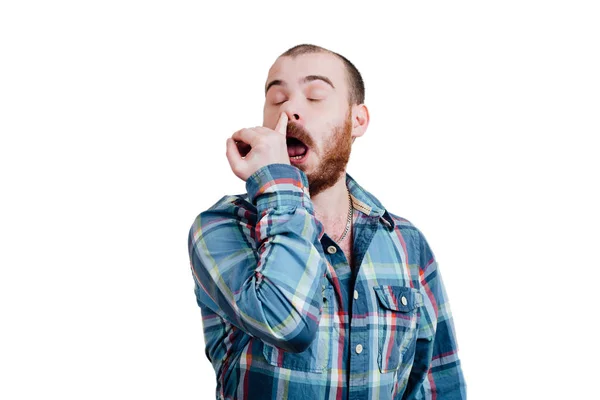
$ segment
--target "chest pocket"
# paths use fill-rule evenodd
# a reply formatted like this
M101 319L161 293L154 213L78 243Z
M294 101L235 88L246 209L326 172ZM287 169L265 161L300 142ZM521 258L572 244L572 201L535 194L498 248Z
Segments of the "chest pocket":
M419 308L423 303L422 295L417 289L400 286L382 285L374 288L379 303L378 314L378 363L380 372L384 373L397 370L403 360L403 357L413 354L416 341L417 323L419 315ZM407 358L404 362L410 362Z
M325 287L323 290L323 307L316 337L309 347L305 351L298 353L287 352L275 346L263 342L263 354L268 363L274 366L294 370L320 373L331 367L331 353L334 341L337 341L336 335L337 329L334 329L334 292L332 287Z

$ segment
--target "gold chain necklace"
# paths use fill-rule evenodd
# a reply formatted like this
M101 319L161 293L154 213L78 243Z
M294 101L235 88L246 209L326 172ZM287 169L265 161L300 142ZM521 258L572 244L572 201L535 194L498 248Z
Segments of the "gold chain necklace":
M346 227L343 233L339 239L335 242L341 242L346 236L349 231L351 225L353 213L353 207L350 193L348 190L349 207L347 221Z

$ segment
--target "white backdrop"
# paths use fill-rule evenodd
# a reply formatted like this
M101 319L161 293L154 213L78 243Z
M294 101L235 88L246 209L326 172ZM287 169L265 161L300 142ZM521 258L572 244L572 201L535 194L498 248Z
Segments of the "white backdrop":
M412 2L377 6L361 2L225 2L205 6L195 1L57 1L5 1L0 6L0 165L1 169L0 224L0 399L214 399L215 375L204 351L200 311L195 302L187 249L187 232L196 215L225 195L245 192L244 184L230 172L225 155L225 139L239 128L262 124L263 86L270 66L279 53L299 43L318 44L347 56L364 75L371 123L366 135L355 142L348 172L392 212L407 218L423 231L437 257L448 290L470 399L567 399L594 396L598 331L595 327L598 257L598 147L600 98L599 11L593 1Z

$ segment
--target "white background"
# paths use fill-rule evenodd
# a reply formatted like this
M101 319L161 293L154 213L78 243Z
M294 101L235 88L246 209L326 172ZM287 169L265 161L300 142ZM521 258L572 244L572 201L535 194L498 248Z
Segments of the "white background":
M227 194L245 193L244 183L231 174L225 156L225 139L239 128L262 124L263 87L269 67L280 53L299 43L315 43L342 54L354 62L364 76L371 123L366 135L355 142L348 172L392 212L410 220L424 232L438 259L451 302L470 399L571 399L597 396L598 330L594 327L598 303L598 151L600 97L599 12L593 1L410 2L377 6L361 2L224 2L217 6L194 1L5 2L0 7L0 236L0 399L214 399L215 375L204 351L200 311L195 302L187 249L187 232L196 215Z

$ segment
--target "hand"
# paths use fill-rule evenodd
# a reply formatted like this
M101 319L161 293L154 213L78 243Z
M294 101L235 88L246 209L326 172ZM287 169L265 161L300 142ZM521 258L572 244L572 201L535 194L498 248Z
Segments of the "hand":
M235 175L244 181L260 168L267 165L277 163L290 164L287 148L286 139L286 132L288 119L287 114L282 113L274 130L264 127L258 127L242 129L234 133L231 137L227 139L227 149L226 154L231 168ZM250 151L243 158L236 142L240 142L239 147L249 147Z

